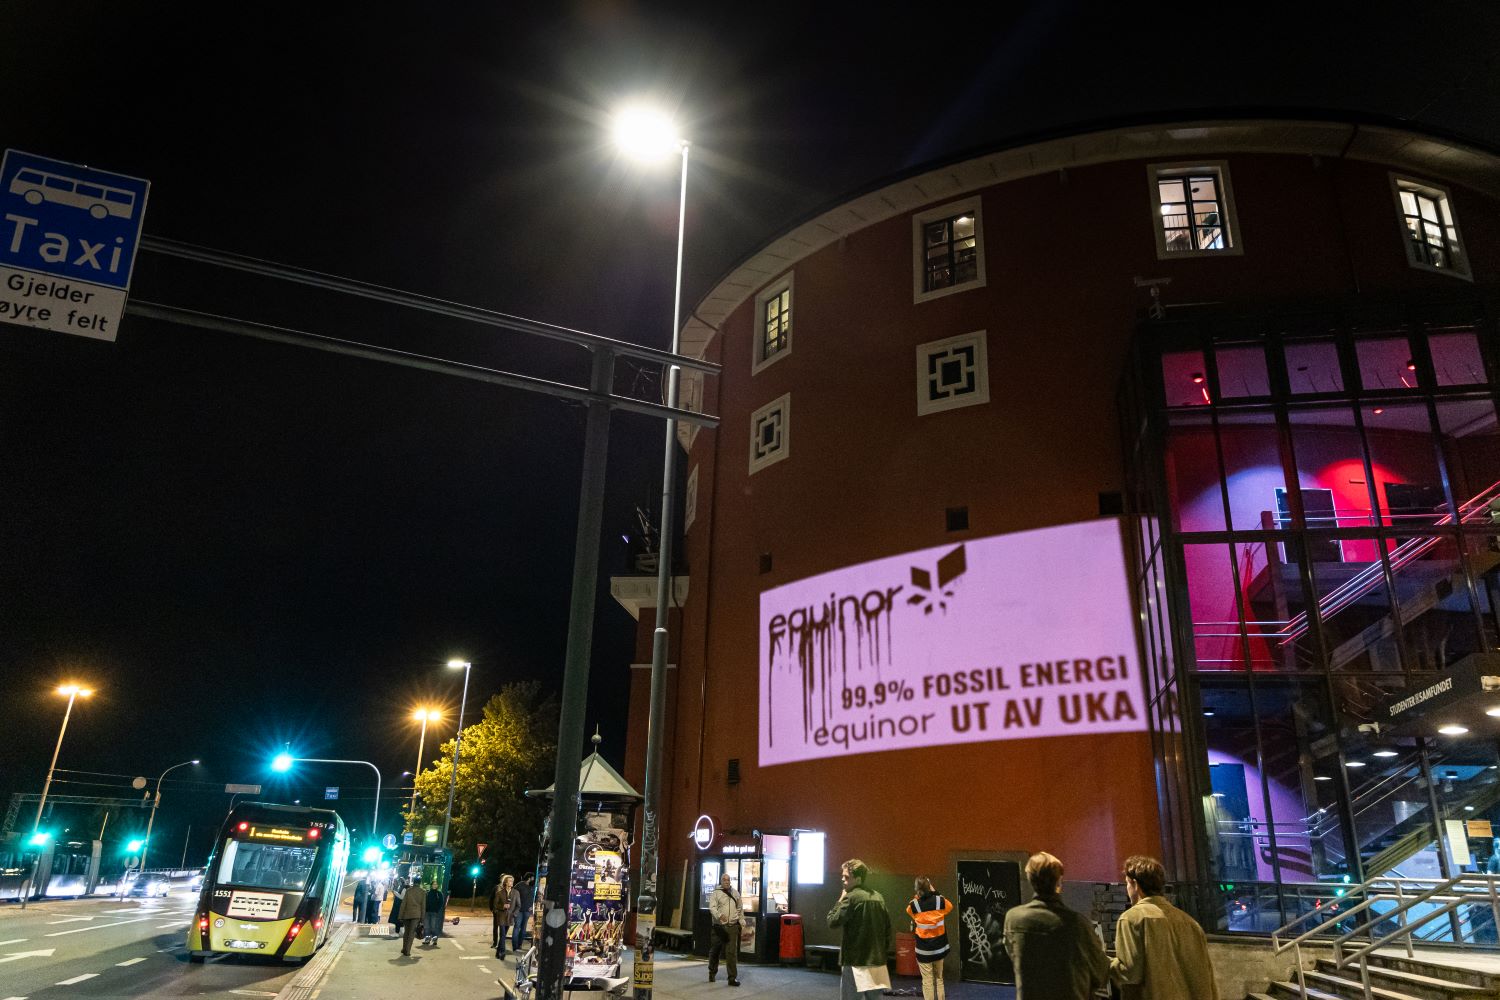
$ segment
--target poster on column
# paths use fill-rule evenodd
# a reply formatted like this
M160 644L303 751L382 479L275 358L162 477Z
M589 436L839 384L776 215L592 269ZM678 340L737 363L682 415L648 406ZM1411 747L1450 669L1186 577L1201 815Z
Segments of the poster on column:
M1122 522L1114 518L1097 520L965 541L854 565L764 591L760 598L759 764L765 766L855 754L963 743L1146 730Z
M1014 972L1004 945L1003 930L1005 915L1010 908L1020 904L1020 866L1015 861L957 861L956 868L957 898L953 917L957 917L961 979L965 981L996 983L1014 983Z

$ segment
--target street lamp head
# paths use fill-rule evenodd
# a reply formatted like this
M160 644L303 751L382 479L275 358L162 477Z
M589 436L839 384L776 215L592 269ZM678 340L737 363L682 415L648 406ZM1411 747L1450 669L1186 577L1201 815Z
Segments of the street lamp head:
M284 772L289 771L292 766L294 759L289 753L282 752L274 757L271 765L273 770L279 772Z
M471 666L470 662L457 659L452 659L447 662L447 666L450 668L468 668Z
M614 116L612 129L615 142L622 152L633 159L645 162L658 161L681 149L684 144L671 120L661 112L638 106L623 109Z
M441 720L441 712L435 709L416 709L413 714L413 720L421 722L435 722Z
M66 684L59 686L56 690L57 694L71 697L75 695L82 697L90 697L94 690L82 687L76 684Z
M200 765L202 760L197 759L193 759L190 763L195 766Z

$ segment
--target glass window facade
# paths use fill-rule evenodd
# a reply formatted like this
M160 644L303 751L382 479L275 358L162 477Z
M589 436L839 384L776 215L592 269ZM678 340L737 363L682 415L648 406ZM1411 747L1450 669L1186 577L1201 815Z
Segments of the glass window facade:
M1256 321L1241 314L1221 326L1212 318L1148 322L1137 339L1135 368L1121 394L1128 461L1128 501L1141 519L1139 594L1165 845L1181 893L1211 930L1265 933L1339 895L1339 886L1398 871L1410 875L1500 867L1493 841L1445 851L1437 834L1457 821L1490 820L1500 829L1500 774L1495 731L1443 737L1432 719L1391 730L1384 705L1466 661L1490 663L1500 642L1500 431L1490 357L1497 343L1495 321L1482 304L1445 307L1433 320L1331 316Z

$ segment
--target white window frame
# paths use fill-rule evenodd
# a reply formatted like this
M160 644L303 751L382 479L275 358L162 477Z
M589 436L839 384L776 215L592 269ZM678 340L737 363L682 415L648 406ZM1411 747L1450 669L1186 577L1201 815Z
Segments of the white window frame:
M920 303L962 292L985 287L987 283L984 224L981 198L976 195L912 215L913 303ZM924 228L927 223L971 213L975 219L976 279L959 284L929 291L924 289L926 269L924 237Z
M965 334L918 345L916 349L916 403L918 416L989 403L990 397L987 369L987 330L979 330ZM927 361L932 353L953 345L975 345L975 392L943 400L930 400L927 390Z
M1455 277L1472 282L1472 273L1464 240L1450 190L1446 186L1408 176L1390 173L1390 181L1398 230L1409 266L1418 270ZM1458 264L1452 267L1444 268L1434 266L1419 257L1412 244L1405 220L1405 211L1401 203L1401 195L1404 190L1433 197L1445 204L1452 223L1457 249ZM1451 259L1453 255L1453 248L1447 248Z
M1152 224L1158 259L1162 261L1210 257L1242 256L1244 252L1244 240L1239 226L1228 163L1224 160L1209 160L1148 164L1147 174ZM1214 174L1219 192L1221 205L1221 225L1224 230L1226 246L1222 249L1197 249L1178 251L1168 251L1162 217L1158 180L1204 173Z
M751 374L755 374L791 354L796 323L796 297L793 273L789 271L760 292L755 299L755 323L752 340ZM788 293L788 310L791 316L787 327L786 346L768 357L763 354L765 343L765 318L764 311L767 303L784 292Z
M751 414L749 422L749 474L753 474L789 457L790 447L791 399L790 393L786 393L762 406ZM782 444L780 449L768 456L756 458L758 421L760 417L776 409L782 410Z

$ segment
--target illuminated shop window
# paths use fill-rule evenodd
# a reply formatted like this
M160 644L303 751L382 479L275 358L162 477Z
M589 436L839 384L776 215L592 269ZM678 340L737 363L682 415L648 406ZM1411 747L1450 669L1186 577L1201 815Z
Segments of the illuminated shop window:
M1412 267L1451 274L1468 279L1471 274L1448 193L1444 188L1392 175L1392 182L1402 223L1408 261Z
M758 318L758 331L754 341L754 355L752 359L752 373L757 372L768 365L790 354L792 345L792 312L793 290L792 276L789 272L758 295L756 301L756 314Z
M914 301L918 302L986 285L981 201L976 197L957 202L914 216Z
M753 474L768 466L788 457L790 444L790 394L788 393L765 405L751 415L750 432L749 473Z
M1227 167L1222 161L1215 163L1154 165L1150 167L1150 187L1156 230L1158 257L1164 259L1183 257L1237 254L1240 250Z

